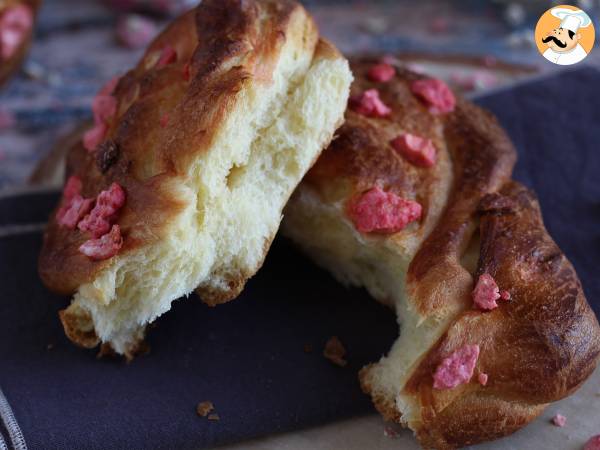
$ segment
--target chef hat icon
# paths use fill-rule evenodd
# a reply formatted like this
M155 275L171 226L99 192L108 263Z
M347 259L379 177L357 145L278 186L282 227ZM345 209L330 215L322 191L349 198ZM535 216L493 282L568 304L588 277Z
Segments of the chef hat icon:
M585 12L581 10L575 11L570 9L557 7L550 10L551 14L561 20L560 27L564 29L569 30L575 33L577 32L579 28L584 28L588 27L591 23L591 19Z

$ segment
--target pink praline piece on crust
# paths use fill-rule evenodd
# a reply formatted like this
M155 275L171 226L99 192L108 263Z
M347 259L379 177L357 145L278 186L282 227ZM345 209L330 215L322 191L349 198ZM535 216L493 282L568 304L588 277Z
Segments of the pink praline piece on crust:
M415 81L411 84L411 91L418 97L425 102L432 114L442 114L451 112L455 109L456 101L455 96L448 86L442 81L438 79L428 78Z
M103 141L108 128L106 124L102 123L98 123L84 133L83 142L85 149L91 152Z
M69 200L67 204L63 205L57 213L57 221L59 225L64 226L70 229L74 229L82 218L89 212L92 207L93 201L92 199L84 199L81 195L77 194Z
M403 229L410 223L421 218L422 208L420 204L411 200L407 200L393 193L383 191L380 187L375 187L353 199L349 202L347 211L357 230L363 233L377 232L380 233L394 233Z
M116 114L117 108L117 100L112 95L120 77L112 77L100 90L93 100L92 105L92 109L94 117L94 126L85 132L83 138L84 147L90 152L94 151L99 144L103 141L108 130L108 126L107 122Z
M391 65L384 62L382 62L371 67L367 73L368 79L374 82L386 82L391 80L395 76L396 72L395 68Z
M440 390L451 389L470 381L473 375L474 369L479 355L480 349L478 345L465 345L455 351L449 356L443 359L437 368L433 376L434 382L433 387Z
M488 376L486 373L480 372L478 376L478 380L481 385L484 386L487 384L488 380Z
M491 310L496 308L499 306L496 302L500 297L499 289L495 281L491 275L485 273L480 275L477 283L472 293L472 297L475 305L480 309L485 310Z
M111 224L121 207L125 204L126 196L124 191L119 184L113 183L108 189L101 192L96 199L96 204L89 214L78 224L78 228L84 232L89 231L95 239L109 232Z
M57 223L70 229L74 229L83 216L89 212L93 203L93 199L85 199L80 194L82 187L82 180L77 176L71 175L63 188L63 192L61 206L56 214Z
M170 45L166 45L162 50L158 61L156 67L161 68L165 66L175 62L177 59L177 53L175 49Z
M391 113L391 109L386 105L384 104L379 95L378 89L370 89L357 96L350 97L349 107L354 111L365 116L377 118L387 117Z
M116 113L117 107L117 100L113 96L109 95L99 95L101 94L95 96L92 103L92 108L94 119L96 123L106 123Z
M79 247L79 251L93 260L104 260L116 255L123 245L123 239L121 235L119 225L114 224L110 231L97 239L90 239L85 242Z
M416 166L428 168L434 166L436 159L436 150L431 140L410 133L406 133L397 137L390 142L393 148L403 156L407 161Z
M82 182L80 178L75 175L71 175L67 181L63 189L63 199L72 199L75 195L80 194L82 187Z

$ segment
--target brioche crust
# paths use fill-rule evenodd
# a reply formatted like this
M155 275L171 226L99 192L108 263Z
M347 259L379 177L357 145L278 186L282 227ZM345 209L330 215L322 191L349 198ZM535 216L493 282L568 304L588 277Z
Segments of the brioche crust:
M79 140L67 155L67 175L78 175L83 181L82 196L92 198L116 181L128 197L117 219L125 242L116 257L95 262L77 250L90 236L58 225L54 213L48 224L39 261L41 279L52 291L75 295L75 302L60 315L69 338L83 346L91 346L93 329L101 342L110 341L117 353L129 354L143 336L143 325L165 311L172 300L197 288L204 302L213 305L233 299L261 265L278 226L283 205L307 169L331 139L336 126L340 124L351 78L347 63L332 44L320 39L314 21L298 3L290 0L208 0L176 20L153 41L136 67L120 78L112 95L117 99L117 114L110 120L104 141L90 153ZM117 329L124 313L137 307L146 316L127 319L128 334ZM158 63L162 51L170 46L176 52L175 61L163 66ZM174 267L164 267L165 257L174 252L182 253ZM154 311L144 310L148 295L161 301ZM246 238L247 230L232 229L255 222L256 231ZM230 227L233 243L225 242L220 227ZM149 267L150 277L135 274L137 265ZM172 279L182 272L183 282L174 286ZM171 247L163 257L154 256L166 245ZM202 234L206 242L193 241L194 232ZM135 291L142 282L148 284L146 293ZM248 177L258 181L245 189ZM124 334L115 341L110 336L114 332ZM132 304L119 306L122 297ZM99 319L103 321L105 331L99 331ZM260 213L249 211L252 207L261 209ZM261 198L250 201L251 193ZM252 170L260 176L249 177Z
M453 113L434 115L411 93L410 83L423 77L396 67L396 77L388 82L370 82L366 73L379 59L367 57L350 61L356 79L352 87L353 95L375 88L392 113L386 118L368 118L349 109L338 136L307 175L286 207L283 231L324 268L345 284L364 286L379 301L395 308L400 322L400 337L385 358L360 370L360 384L384 418L410 427L425 448L451 449L502 437L519 429L539 415L547 404L569 395L594 371L600 351L600 330L595 315L587 303L575 271L545 230L535 195L509 178L517 155L509 139L491 114L458 97ZM424 205L421 220L392 235L359 233L347 216L345 204L356 194L376 186ZM449 390L433 390L433 374L443 358L465 344L478 344L481 350L472 381ZM437 150L437 161L431 169L413 166L394 150L389 141L404 132L431 139ZM490 273L499 285L510 292L511 300L490 312L474 310L471 293L479 274ZM487 373L489 381L484 387L477 382L477 373Z
M421 362L404 389L404 395L417 396L422 409L422 422L417 433L423 445L438 448L449 448L474 444L506 435L534 419L548 403L561 399L573 392L595 369L600 350L600 338L596 317L588 305L574 269L548 234L543 224L538 202L532 193L516 182L508 182L499 192L486 195L479 204L481 245L476 275L490 273L499 285L510 286L511 300L490 312L467 310L457 317L440 340ZM483 387L476 382L448 391L432 390L432 374L442 357L468 342L479 343L481 351L477 366L479 371L488 374L489 382Z
M24 61L32 41L35 24L34 23L29 31L27 38L21 44L17 50L9 59L5 60L4 61L0 55L0 87L2 87L19 69ZM42 0L6 0L0 4L0 16L4 10L11 6L15 6L21 4L30 7L33 13L35 21L35 17L40 6L41 6Z

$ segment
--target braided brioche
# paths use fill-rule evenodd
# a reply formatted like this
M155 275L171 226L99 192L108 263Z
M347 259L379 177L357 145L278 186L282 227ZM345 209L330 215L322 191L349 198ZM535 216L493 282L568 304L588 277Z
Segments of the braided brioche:
M172 301L197 288L204 302L215 304L234 298L260 266L280 223L282 209L293 189L329 141L342 119L352 77L346 60L328 43L319 39L317 28L305 10L296 2L269 0L208 0L176 20L153 42L138 65L119 80L108 84L94 101L95 125L68 154L67 171L70 176L59 208L49 221L39 261L40 276L50 289L66 294L76 293L70 306L60 314L68 338L87 348L103 342L117 352L131 357L143 337L145 326L169 309Z
M595 315L588 306L575 271L545 230L535 196L510 178L516 154L508 138L490 114L462 99L456 99L443 83L364 58L350 63L356 78L344 125L338 131L338 136L311 169L286 206L282 231L345 285L364 286L375 299L395 309L402 330L386 357L360 371L360 383L384 418L410 427L425 448L453 449L510 434L539 415L546 405L571 393L593 372L600 352L600 330Z

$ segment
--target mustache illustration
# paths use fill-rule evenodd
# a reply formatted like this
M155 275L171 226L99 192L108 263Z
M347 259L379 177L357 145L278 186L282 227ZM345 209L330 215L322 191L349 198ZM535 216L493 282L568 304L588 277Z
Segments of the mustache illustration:
M548 41L553 41L557 46L561 48L565 48L567 45L567 44L560 41L559 39L554 36L549 36L547 37L542 39L542 42L545 43L550 42Z

